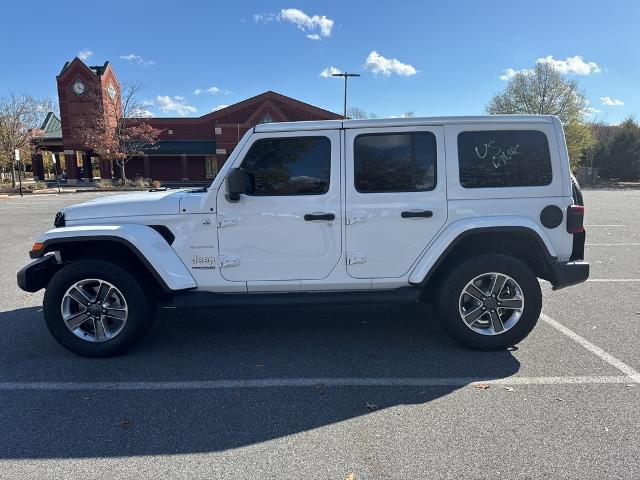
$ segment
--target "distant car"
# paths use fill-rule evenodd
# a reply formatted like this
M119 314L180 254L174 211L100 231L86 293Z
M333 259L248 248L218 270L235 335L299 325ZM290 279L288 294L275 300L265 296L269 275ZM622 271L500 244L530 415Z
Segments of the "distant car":
M442 325L461 343L477 349L495 349L519 343L532 330L540 314L542 299L538 277L549 281L557 289L587 280L590 265L584 261L583 207L579 188L572 181L562 125L552 116L491 116L473 117L348 120L260 124L245 135L209 188L156 191L132 195L103 197L64 209L55 216L55 227L36 241L29 255L36 260L18 273L18 285L30 293L45 287L44 316L51 333L63 346L80 355L101 357L122 353L142 338L154 321L156 306L171 308L406 302L420 302L430 290Z

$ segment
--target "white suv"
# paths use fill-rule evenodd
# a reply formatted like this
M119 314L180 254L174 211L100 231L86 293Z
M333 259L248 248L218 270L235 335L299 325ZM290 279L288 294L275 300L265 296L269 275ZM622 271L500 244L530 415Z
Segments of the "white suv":
M64 209L56 215L55 228L43 234L29 254L37 260L18 272L18 286L31 293L45 287L44 316L51 333L67 349L84 356L109 356L125 351L145 334L154 320L156 307L173 308L366 303L435 301L439 320L456 339L472 348L491 349L514 345L533 329L541 310L540 277L558 289L587 279L589 266L584 260L583 206L580 192L571 175L562 126L557 118L548 116L491 116L270 123L254 126L242 139L209 188L152 191L147 193L103 197Z

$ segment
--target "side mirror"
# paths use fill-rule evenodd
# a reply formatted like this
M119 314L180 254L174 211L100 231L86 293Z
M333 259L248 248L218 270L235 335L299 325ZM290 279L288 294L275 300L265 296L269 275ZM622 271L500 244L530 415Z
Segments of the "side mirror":
M229 201L234 202L239 201L241 194L245 193L246 189L245 184L245 179L246 175L243 168L232 168L226 178L227 195L226 196Z

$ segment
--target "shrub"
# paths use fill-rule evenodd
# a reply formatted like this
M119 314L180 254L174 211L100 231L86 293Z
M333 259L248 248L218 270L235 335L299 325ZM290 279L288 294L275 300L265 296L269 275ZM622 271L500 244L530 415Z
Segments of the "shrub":
M113 189L115 188L113 183L112 180L106 179L100 179L96 184L97 188L106 190Z

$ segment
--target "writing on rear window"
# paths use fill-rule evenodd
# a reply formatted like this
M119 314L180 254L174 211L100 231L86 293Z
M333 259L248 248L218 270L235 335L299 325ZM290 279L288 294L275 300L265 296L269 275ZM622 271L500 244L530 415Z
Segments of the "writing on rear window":
M552 174L550 152L546 136L543 132L532 130L496 130L492 131L475 131L461 132L458 137L459 177L461 186L468 188L516 187L521 186L541 186L551 184Z

